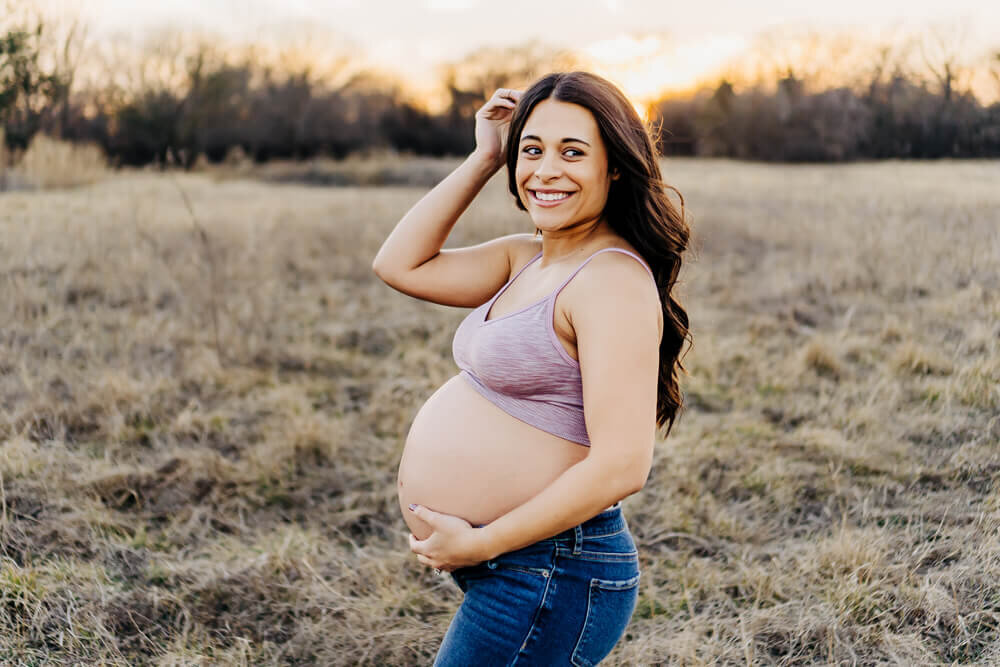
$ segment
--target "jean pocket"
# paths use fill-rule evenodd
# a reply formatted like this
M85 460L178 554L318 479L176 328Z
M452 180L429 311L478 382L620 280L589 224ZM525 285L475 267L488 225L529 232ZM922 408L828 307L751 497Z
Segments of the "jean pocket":
M553 565L554 545L544 542L539 542L520 549L504 553L492 559L482 562L480 566L492 570L506 570L536 575L547 579L552 573Z
M640 573L627 579L619 580L591 579L589 589L587 613L584 624L571 657L571 664L580 667L593 667L609 654L625 631L637 604Z
M510 560L502 557L485 561L473 566L458 568L450 573L453 580L463 593L467 593L470 586L477 586L484 580L503 581L512 578L526 582L530 581L539 583L543 582L551 576L553 567L544 563L527 561L524 559Z
M486 561L486 567L490 570L495 570L515 572L526 574L530 574L544 579L550 577L552 570L552 565L546 566L539 562L509 561L497 560Z
M470 582L486 577L489 577L492 573L491 569L487 568L485 562L474 565L454 569L450 573L453 580L463 592L467 591Z

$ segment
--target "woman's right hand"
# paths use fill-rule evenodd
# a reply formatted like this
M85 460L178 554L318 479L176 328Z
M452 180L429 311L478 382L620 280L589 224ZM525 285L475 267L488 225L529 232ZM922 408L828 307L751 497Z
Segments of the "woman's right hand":
M504 149L515 105L522 96L522 91L501 88L496 90L493 95L475 114L475 130L476 146L475 153L498 169L504 162Z

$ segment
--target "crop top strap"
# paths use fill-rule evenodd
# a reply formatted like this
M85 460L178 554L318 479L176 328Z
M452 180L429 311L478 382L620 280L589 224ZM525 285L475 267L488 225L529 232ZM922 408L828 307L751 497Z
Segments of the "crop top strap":
M531 259L520 269L511 277L507 284L512 284L520 274L530 265L535 262L538 258L542 256L543 251L538 251L540 252Z
M553 294L558 294L583 267L595 256L603 252L612 251L624 253L636 259L647 271L655 283L655 277L648 266L639 256L632 252L622 248L609 247L597 251L581 263L581 265L571 273L569 277L557 288Z

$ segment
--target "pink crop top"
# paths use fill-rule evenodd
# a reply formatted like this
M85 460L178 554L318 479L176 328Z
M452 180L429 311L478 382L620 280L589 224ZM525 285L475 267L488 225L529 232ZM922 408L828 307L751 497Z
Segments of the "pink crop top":
M591 255L558 287L544 299L512 313L489 320L485 319L495 301L529 265L542 256L541 251L512 277L490 300L473 310L459 325L453 340L453 356L462 376L481 394L507 413L537 428L585 446L591 445L584 418L582 383L579 362L568 355L553 329L554 303L559 292L595 255L609 251L621 252L636 258L653 278L650 268L635 254L622 248L604 248Z

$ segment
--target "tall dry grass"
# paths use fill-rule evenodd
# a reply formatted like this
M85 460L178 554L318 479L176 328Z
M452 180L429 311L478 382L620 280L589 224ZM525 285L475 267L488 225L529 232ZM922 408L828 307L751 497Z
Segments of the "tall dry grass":
M10 183L12 179L9 168L13 162L13 158L9 150L6 145L5 134L4 128L0 127L0 192L10 189Z
M395 499L395 473L406 429L422 402L456 370L450 340L465 313L394 293L370 273L371 259L400 216L424 191L419 188L314 188L187 175L123 174L77 190L2 194L0 210L0 440L0 661L7 663L429 665L461 593L412 559ZM1000 653L1000 202L996 162L898 163L789 167L696 160L666 162L666 177L685 194L696 238L680 287L695 337L682 386L688 407L657 453L647 486L623 503L638 544L644 576L634 620L607 665L998 664ZM513 206L498 177L461 220L448 244L453 247L532 227ZM176 187L190 198L193 222Z
M35 136L22 154L16 156L9 153L3 146L3 136L0 130L0 191L11 189L44 189L72 187L96 183L108 175L108 165L102 149L96 144L64 141L40 133Z
M276 184L302 184L320 186L398 186L431 188L451 172L451 161L431 157L399 156L389 152L352 156L341 160L319 157L304 161L274 160L258 165L253 163L239 150L232 150L221 164L213 165L204 160L197 167L220 180L235 178L253 178Z

